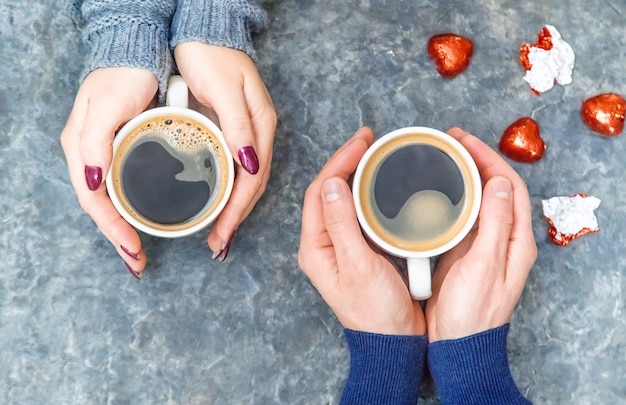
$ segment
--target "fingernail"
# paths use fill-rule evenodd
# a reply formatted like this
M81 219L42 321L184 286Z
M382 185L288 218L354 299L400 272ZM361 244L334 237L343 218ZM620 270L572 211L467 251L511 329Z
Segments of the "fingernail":
M229 252L230 246L233 236L231 236L228 240L228 241L223 243L220 251L214 252L212 258L213 260L217 260L221 262L225 261L227 257Z
M102 182L102 169L97 166L85 166L85 176L87 185L90 190L93 191L97 190Z
M505 178L499 178L495 180L492 186L492 191L495 196L502 199L509 199L511 196L512 187L510 181Z
M339 180L335 179L327 179L322 185L322 190L323 196L326 202L332 202L337 200L341 198L343 191Z
M252 146L245 146L239 149L238 154L241 164L244 169L251 174L256 174L259 169L259 164L257 156Z
M120 246L121 250L130 257L135 260L139 260L140 258L138 254L130 252L128 249L121 245Z
M125 262L124 262L126 266L129 271L136 279L141 280L142 277L140 272L138 272L134 270Z
M221 262L224 262L226 259L228 255L230 247L230 242L222 251L218 256L216 259Z

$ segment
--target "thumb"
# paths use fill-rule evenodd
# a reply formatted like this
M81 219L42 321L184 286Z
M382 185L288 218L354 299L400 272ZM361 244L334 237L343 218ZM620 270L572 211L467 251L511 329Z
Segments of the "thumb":
M496 176L489 180L484 187L483 196L483 201L480 210L478 232L475 240L473 244L479 251L478 253L483 257L490 257L496 259L495 263L505 263L507 255L508 247L513 221L513 201L512 184L507 178L500 176Z
M356 213L351 193L348 184L342 179L338 177L331 177L322 183L322 195L324 220L325 226L334 247L339 268L353 268L355 262L363 259L362 251L368 247L362 234L356 217Z

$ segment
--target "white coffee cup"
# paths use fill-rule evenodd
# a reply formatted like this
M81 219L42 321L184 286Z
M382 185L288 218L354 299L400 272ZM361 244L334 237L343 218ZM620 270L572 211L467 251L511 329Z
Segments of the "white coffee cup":
M228 201L232 191L235 175L233 158L221 131L217 125L204 115L188 108L188 88L181 76L172 76L168 84L166 106L149 109L132 119L118 131L113 144L113 158L106 180L107 190L113 204L122 217L138 230L154 236L171 238L187 236L205 228L215 221Z
M466 237L478 217L482 194L482 185L479 171L469 152L454 138L438 130L425 127L408 127L393 131L381 137L367 150L358 165L353 182L353 196L359 223L368 238L387 253L407 260L409 289L412 299L421 300L431 297L431 258L450 250Z

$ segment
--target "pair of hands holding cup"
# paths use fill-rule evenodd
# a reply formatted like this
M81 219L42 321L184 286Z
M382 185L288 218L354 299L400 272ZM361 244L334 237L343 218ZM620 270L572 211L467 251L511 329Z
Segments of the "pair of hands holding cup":
M361 232L348 180L373 140L373 132L368 128L360 128L353 137L336 152L309 187L305 194L299 264L346 329L392 335L422 335L428 330L429 341L460 338L500 326L508 322L520 297L527 277L537 253L532 230L530 202L525 183L519 176L498 154L477 138L456 127L447 132L467 149L476 163L484 183L482 203L477 224L463 241L440 257L432 280L433 295L428 299L424 313L419 302L413 300L402 277L390 260L372 249Z
M276 120L276 116L270 96L252 60L241 51L193 42L179 44L175 50L175 58L180 72L196 99L218 115L223 133L236 163L236 181L230 199L208 236L208 243L216 258L223 260L227 254L230 242L237 227L248 215L263 193L269 177ZM68 164L70 177L81 207L89 214L106 237L114 246L133 274L137 275L145 267L146 257L137 231L122 218L111 203L104 183L112 158L112 144L116 131L128 121L146 109L153 101L158 89L157 77L146 69L121 67L98 69L90 73L81 85L61 140Z

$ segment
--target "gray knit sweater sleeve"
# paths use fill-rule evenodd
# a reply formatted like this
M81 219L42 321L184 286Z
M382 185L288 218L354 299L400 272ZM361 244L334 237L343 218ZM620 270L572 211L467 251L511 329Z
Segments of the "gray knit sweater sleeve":
M260 1L249 0L179 0L172 24L170 45L172 49L181 42L196 41L213 45L223 46L243 51L253 58L255 57L251 34L262 30L267 24L267 15L260 5Z
M82 28L83 40L87 48L87 55L81 81L93 70L104 67L132 67L148 69L158 77L162 95L166 87L166 83L173 66L173 59L169 46L169 33L172 17L176 8L176 0L83 0L80 9L81 18L77 21Z

